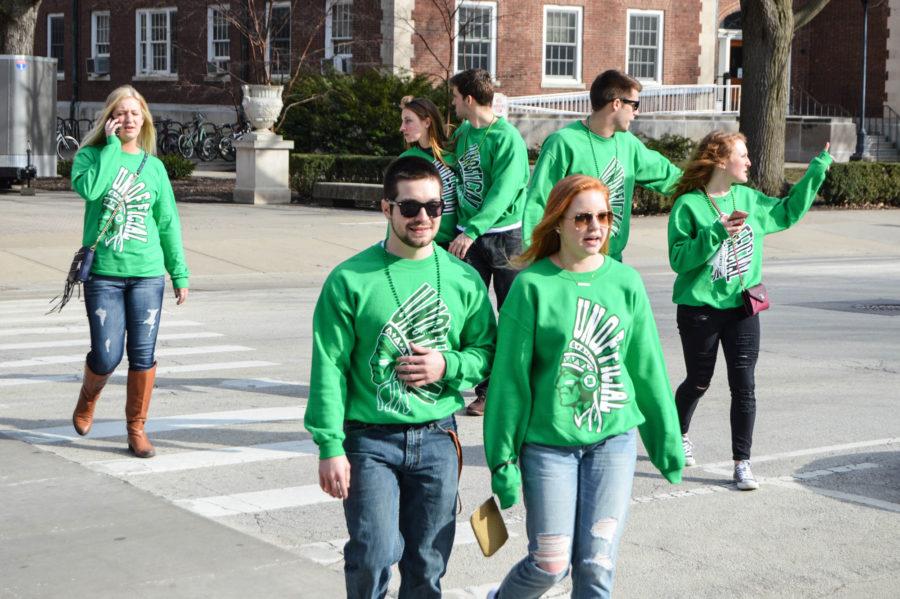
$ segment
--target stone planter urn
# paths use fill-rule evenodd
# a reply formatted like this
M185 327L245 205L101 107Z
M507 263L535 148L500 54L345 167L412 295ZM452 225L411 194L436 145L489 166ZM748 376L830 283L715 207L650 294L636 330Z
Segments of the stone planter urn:
M255 134L271 134L271 130L283 107L282 95L283 85L261 85L251 84L242 86L243 95L242 106L253 127Z
M243 85L242 106L253 127L253 131L233 143L236 153L236 178L233 199L236 203L263 204L290 203L291 191L289 185L289 154L295 143L273 133L271 129L283 106L281 85Z

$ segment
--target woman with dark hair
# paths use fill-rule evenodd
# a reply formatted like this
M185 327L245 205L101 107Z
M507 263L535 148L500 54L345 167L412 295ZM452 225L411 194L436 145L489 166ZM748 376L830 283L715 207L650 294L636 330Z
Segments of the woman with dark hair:
M493 596L505 599L538 598L572 570L572 599L610 597L613 584L615 561L630 501L636 457L636 426L652 462L671 483L680 483L683 464L676 411L649 299L637 271L607 256L612 216L607 186L592 177L574 174L559 181L551 191L542 221L534 228L531 247L515 261L526 268L519 273L500 312L497 344L484 420L484 444L494 490L504 510L516 503L522 486L527 514L528 555L513 567Z
M750 469L750 455L756 410L755 391L755 369L760 345L760 325L758 314L749 315L743 306L742 291L760 283L764 236L786 229L798 222L808 211L832 161L827 142L822 153L812 160L806 173L785 198L773 198L746 186L750 164L744 134L715 131L704 137L676 187L668 228L669 259L676 276L672 301L677 304L677 322L684 354L686 377L675 393L687 466L694 466L693 445L687 435L695 408L710 384L720 341L725 358L731 395L730 418L734 467L733 477L739 490L754 490L759 486Z
M123 85L109 95L99 118L73 162L72 187L85 201L83 245L90 246L99 238L89 280L84 283L85 301L91 336L91 349L86 358L83 383L73 415L74 429L85 436L91 428L96 404L107 381L127 350L129 365L125 408L129 449L135 456L145 458L156 454L144 431L156 372L155 349L165 284L164 273L168 272L172 280L177 306L187 299L189 273L184 257L179 219L174 196L165 167L156 156L155 132L146 99L130 85Z
M442 198L444 206L440 228L434 241L445 250L457 235L457 189L458 185L457 174L450 165L456 162L452 152L446 149L448 138L447 126L437 106L429 99L420 97L414 98L407 96L401 102L401 124L400 131L403 135L408 148L400 157L417 156L432 162L440 174L442 182Z

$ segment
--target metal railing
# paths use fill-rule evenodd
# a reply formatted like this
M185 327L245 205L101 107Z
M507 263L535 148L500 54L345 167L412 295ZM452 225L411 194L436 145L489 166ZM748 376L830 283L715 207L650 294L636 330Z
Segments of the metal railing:
M686 85L645 87L640 95L640 114L679 113L716 113L735 114L740 111L741 85L726 85ZM509 113L573 115L585 115L591 112L589 92L563 93L513 97L509 98Z
M877 159L886 158L885 154L891 154L895 159L900 145L900 115L889 106L884 104L881 116L866 117L865 123L867 138L867 150L874 154ZM853 120L858 124L858 117Z
M790 91L790 97L788 105L788 114L796 116L842 117L850 117L851 115L846 109L838 105L822 103L813 97L810 93L803 89L795 86L791 86Z

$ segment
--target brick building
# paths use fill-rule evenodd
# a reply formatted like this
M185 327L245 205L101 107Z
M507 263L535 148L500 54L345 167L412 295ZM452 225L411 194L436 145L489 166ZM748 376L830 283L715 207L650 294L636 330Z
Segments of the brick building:
M316 69L328 66L341 70L381 67L444 77L473 65L488 69L508 97L587 89L596 74L607 68L623 68L649 85L720 83L728 78L737 84L741 75L740 0L275 0L272 5L270 32L263 40L266 63L277 81L300 63ZM60 58L58 95L64 115L71 100L77 100L80 116L90 116L112 88L132 81L149 98L156 112L187 113L200 109L217 121L232 120L241 97L240 83L254 81L253 47L225 12L241 10L249 1L261 8L269 5L262 0L147 0L124 3L105 0L43 0L35 33L35 54ZM842 105L855 114L860 88L861 2L834 0L811 24L799 32L793 43L791 81L821 102ZM885 103L900 107L900 0L870 0L869 103L873 110ZM249 15L238 14L242 28L253 21Z

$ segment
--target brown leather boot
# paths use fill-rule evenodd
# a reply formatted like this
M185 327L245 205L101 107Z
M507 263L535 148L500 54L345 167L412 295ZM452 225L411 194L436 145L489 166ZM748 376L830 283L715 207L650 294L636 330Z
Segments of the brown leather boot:
M82 436L88 434L92 425L94 412L96 404L100 397L100 393L106 384L111 374L99 375L93 372L85 362L83 381L78 400L72 418L73 425L77 433Z
M125 408L129 449L136 457L147 458L155 456L155 450L146 435L144 429L155 379L156 362L151 369L144 371L128 371L126 404Z

